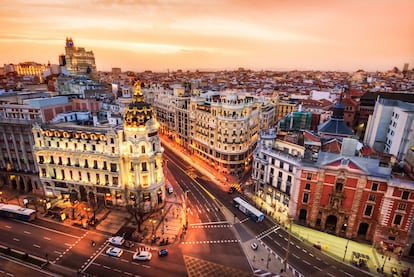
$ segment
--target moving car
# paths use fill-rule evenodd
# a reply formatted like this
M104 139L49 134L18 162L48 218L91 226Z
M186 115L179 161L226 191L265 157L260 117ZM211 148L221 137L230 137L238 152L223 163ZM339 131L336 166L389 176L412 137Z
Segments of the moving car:
M117 236L109 238L108 242L109 240L109 244L110 243L114 245L120 246L124 244L125 240L123 237L119 236Z
M158 253L159 256L164 256L168 255L168 250L166 249L160 249Z
M133 260L147 261L151 260L152 256L152 254L150 252L146 251L138 251L133 254Z
M252 243L251 246L251 247L253 250L257 250L258 246L256 243Z
M115 257L119 257L123 254L123 250L119 248L115 247L111 247L107 249L106 254L109 254L107 255Z

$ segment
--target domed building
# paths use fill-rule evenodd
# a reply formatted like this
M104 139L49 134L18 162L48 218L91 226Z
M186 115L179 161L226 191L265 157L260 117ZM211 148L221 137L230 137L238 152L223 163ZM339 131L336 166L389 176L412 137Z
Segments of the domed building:
M98 208L103 205L108 206L125 206L129 204L138 205L145 211L155 210L163 206L165 195L162 161L163 150L158 133L159 124L156 119L152 106L144 101L139 80L137 81L132 101L125 110L123 124L113 125L102 123L96 124L95 120L91 120L89 111L70 113L59 123L35 124L32 130L35 142L33 152L36 158L39 173L45 196L49 198L56 198L69 199L74 206L82 202L92 207Z
M163 151L158 133L159 125L155 117L155 114L152 106L144 101L144 97L141 91L140 81L135 82L135 90L132 101L125 110L124 117L124 128L120 145L120 154L121 164L120 162L121 181L125 189L124 196L139 203L144 202L145 206L154 208L162 203L165 195L164 188L164 179L162 167L162 153Z

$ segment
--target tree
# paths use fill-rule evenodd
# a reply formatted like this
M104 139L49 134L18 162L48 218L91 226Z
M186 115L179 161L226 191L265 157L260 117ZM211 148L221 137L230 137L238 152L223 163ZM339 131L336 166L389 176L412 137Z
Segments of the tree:
M151 217L154 212L154 211L151 207L148 211L145 207L144 203L135 203L133 204L129 204L126 206L128 213L130 213L134 218L137 224L137 230L138 232L142 232L141 227L143 223L144 222Z

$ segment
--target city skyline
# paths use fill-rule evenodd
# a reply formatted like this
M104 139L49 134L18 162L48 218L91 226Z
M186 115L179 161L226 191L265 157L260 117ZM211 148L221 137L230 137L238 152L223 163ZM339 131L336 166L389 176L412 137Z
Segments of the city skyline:
M157 71L178 70L215 70L245 68L256 70L325 70L354 71L361 69L368 71L386 71L396 66L401 69L405 63L414 64L414 16L414 2L409 0L325 1L320 0L310 1L262 1L258 2L229 0L223 1L172 0L158 1L76 1L57 3L50 1L19 1L4 1L0 13L0 61L4 64L30 61L57 64L59 55L64 54L65 38L72 37L75 45L94 52L98 70L108 71L113 67L136 71L150 70Z

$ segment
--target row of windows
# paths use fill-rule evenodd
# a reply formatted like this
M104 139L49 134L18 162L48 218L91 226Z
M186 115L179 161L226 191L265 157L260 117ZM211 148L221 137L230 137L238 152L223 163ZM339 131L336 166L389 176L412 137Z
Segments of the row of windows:
M367 204L365 207L364 214L362 214L366 217L371 217L375 207L374 205ZM393 225L401 225L401 224L403 220L403 215L401 214L396 214L393 221ZM302 203L306 205L309 201L310 193L306 192L303 195L302 199ZM406 207L406 203L399 203L397 209L400 211L405 211Z
M70 180L81 181L83 180L83 176L82 171L77 171L77 180L75 180L75 176L73 171L69 169L69 176L66 176L65 171L64 169L60 170L60 179L64 180L68 179ZM96 173L95 178L95 183L99 185L101 183L100 179L101 175ZM52 179L57 179L58 177L57 170L53 168ZM112 184L117 185L118 185L118 177L113 175L112 180ZM47 172L45 168L41 168L41 176L43 177L47 177ZM109 175L105 174L104 177L104 184L108 185L109 183ZM86 172L86 176L87 182L91 182L92 181L90 172Z
M115 163L110 163L110 171L113 172L117 172L117 164ZM39 158L39 164L43 164L45 163L45 159L44 156L40 155ZM84 162L83 167L85 168L89 168L89 164L88 159L85 159ZM106 170L107 170L107 162L105 161L103 161L102 166L103 167L99 169ZM98 169L98 162L99 161L95 160L93 162L93 167L94 169ZM67 161L66 164L68 166L72 166L72 160L68 157L66 161ZM63 165L63 161L62 157L58 157L58 165ZM51 155L49 163L51 164L55 164L54 157L52 156ZM79 161L77 158L77 162L74 164L73 165L76 166L81 166L79 165Z

